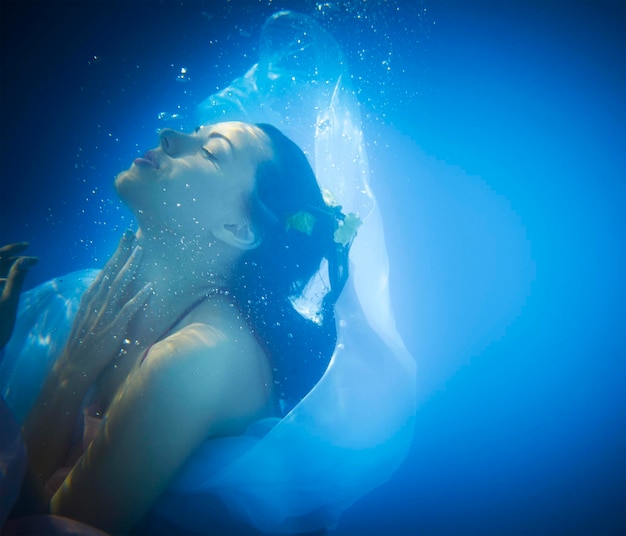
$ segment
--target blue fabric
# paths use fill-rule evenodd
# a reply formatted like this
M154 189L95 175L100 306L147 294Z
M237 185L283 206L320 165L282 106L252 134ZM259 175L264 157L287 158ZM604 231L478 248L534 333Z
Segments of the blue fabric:
M33 405L47 375L63 348L71 330L72 322L78 308L80 298L97 273L97 270L83 270L47 282L21 296L16 325L11 338L5 349L5 354L0 365L0 395L7 403L17 421L22 422Z
M229 120L274 123L309 154L321 187L329 190L346 212L357 212L363 221L350 255L352 276L337 304L338 343L327 372L312 390L286 417L258 422L244 436L209 440L200 446L151 511L151 518L181 530L205 532L213 527L216 498L227 507L234 519L268 533L306 532L336 525L340 513L377 485L388 479L404 459L412 439L416 388L414 362L397 334L388 292L388 264L381 217L368 184L369 170L356 99L348 84L349 76L341 52L333 38L306 16L281 11L266 23L261 38L259 62L230 86L202 103L198 111L201 123ZM46 374L67 337L79 298L94 272L78 272L62 279L53 281L24 295L17 330L0 371L0 391L20 420L30 408ZM314 305L327 286L322 269L311 283L303 300Z

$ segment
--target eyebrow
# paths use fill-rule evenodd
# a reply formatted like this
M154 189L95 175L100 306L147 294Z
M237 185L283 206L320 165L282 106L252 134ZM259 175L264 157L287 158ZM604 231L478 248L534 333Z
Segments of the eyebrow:
M228 143L232 151L234 148L234 146L230 139L228 138L224 135L218 132L212 132L208 135L207 139L207 143L210 140L214 138L218 138L222 139Z

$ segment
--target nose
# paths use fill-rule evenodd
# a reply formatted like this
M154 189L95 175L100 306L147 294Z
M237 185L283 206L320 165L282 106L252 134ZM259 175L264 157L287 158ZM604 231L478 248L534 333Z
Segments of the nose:
M190 135L167 128L161 130L159 134L160 138L160 144L163 151L169 156L174 158L189 154L197 150L198 140Z

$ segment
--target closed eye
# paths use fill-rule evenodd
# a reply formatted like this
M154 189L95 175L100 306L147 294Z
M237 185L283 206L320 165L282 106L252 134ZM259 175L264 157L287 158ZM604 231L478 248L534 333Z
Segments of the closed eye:
M219 159L205 147L202 147L201 149L205 157L214 162L215 162Z

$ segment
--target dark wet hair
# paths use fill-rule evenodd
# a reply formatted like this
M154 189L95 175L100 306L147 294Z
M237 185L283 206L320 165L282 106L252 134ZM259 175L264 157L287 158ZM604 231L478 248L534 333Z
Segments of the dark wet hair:
M259 128L269 137L275 158L264 162L257 169L253 191L247 202L247 209L254 229L260 236L261 241L259 246L243 254L236 268L232 291L234 299L255 335L269 355L273 368L274 380L286 410L296 404L320 379L327 367L335 347L337 336L334 313L334 305L347 278L348 247L336 243L332 237L342 216L340 207L332 208L326 205L311 166L301 149L274 126L259 123ZM319 268L323 258L327 259L331 289L324 297L318 323L306 318L295 310L291 298L298 296ZM290 227L289 219L302 211L312 215L315 221L310 234Z

